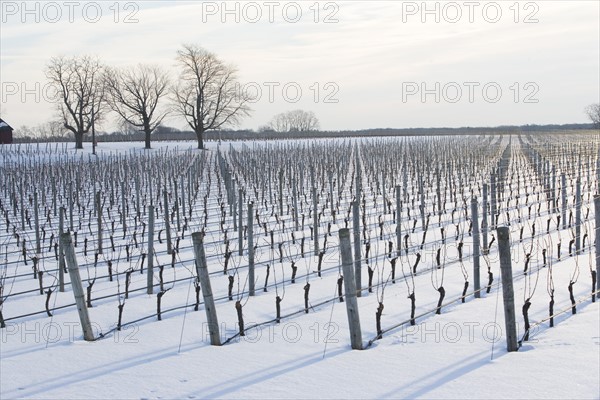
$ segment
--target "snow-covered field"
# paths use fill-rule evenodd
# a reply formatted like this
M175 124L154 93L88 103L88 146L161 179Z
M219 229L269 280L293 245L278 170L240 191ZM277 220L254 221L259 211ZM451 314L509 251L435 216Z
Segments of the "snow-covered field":
M593 195L598 192L598 136L584 135L532 137L502 136L264 142L209 143L207 151L198 151L193 142L161 142L144 151L141 143L100 143L97 158L62 145L2 146L0 153L2 175L0 232L2 313L6 326L0 330L0 398L579 398L600 399L600 303L591 301L595 232ZM530 338L515 352L507 352L497 233L490 227L485 243L491 243L489 254L481 255L481 298L474 298L471 196L477 197L481 225L483 184L504 158L508 163L501 172L498 196L498 226L509 226L518 340L526 335L522 308L529 299ZM338 285L341 272L338 230L353 227L351 202L356 190L356 160L361 172L361 297L357 298L364 350L351 350L346 303L339 301ZM74 202L71 235L78 234L76 252L84 290L92 284L89 313L96 341L84 341L68 273L64 292L60 292L57 257L58 217L54 209L65 206L65 229L71 228L69 204ZM201 291L196 312L196 271L190 233L205 230L204 244L223 346L211 346ZM249 296L247 232L242 231L242 256L238 252L238 188L243 189L242 224L248 225L247 204L253 200L256 296ZM155 209L153 294L147 294L147 227L150 198ZM581 253L574 252L576 209L576 178L581 177ZM319 248L316 253L311 235L313 223L312 167L318 204ZM163 188L167 194L174 255L167 254ZM100 192L104 250L98 255L97 219L94 194ZM568 227L562 230L560 175L565 172ZM402 249L396 245L396 185L400 189ZM37 191L40 228L40 253L36 249L33 194ZM242 308L246 336L239 336L237 301ZM530 159L533 150L542 160L536 173ZM551 294L554 300L554 328L548 322ZM382 338L378 337L376 313L381 306ZM411 325L411 292L415 299L415 325ZM441 286L445 292L439 316L436 312ZM121 330L116 330L120 305L123 309ZM276 298L280 298L280 322L276 322ZM576 314L572 314L569 284L576 304ZM157 315L157 296L161 298L161 321ZM556 209L546 199L556 199Z

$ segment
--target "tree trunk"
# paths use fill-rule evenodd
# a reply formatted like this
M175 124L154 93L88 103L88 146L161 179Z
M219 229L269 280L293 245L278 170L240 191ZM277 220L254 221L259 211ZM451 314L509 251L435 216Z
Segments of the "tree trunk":
M196 131L196 133L198 144L198 149L204 149L203 138L204 130L200 128Z
M76 133L75 134L75 139L76 149L83 149L83 133L78 133L80 132Z
M145 130L145 149L151 149L151 133L149 130Z

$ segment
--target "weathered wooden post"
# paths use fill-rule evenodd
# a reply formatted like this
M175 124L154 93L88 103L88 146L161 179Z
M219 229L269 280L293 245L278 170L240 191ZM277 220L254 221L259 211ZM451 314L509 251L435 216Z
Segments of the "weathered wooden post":
M102 223L102 212L101 193L99 190L96 194L97 219L98 240L97 249L97 253L102 255L103 251L103 246Z
M121 199L122 215L121 215L123 231L123 236L125 237L127 229L127 225L126 199L125 182L121 182Z
M491 226L493 229L496 228L496 224L497 204L497 195L496 191L497 187L496 182L496 177L495 173L492 173L490 177L491 195Z
M313 217L313 235L314 255L317 256L319 255L319 250L318 217L318 208L317 193L315 181L315 171L314 166L311 166L311 188L313 204L313 211L312 209Z
M481 298L480 291L480 235L479 230L478 211L478 207L477 198L473 198L471 201L471 215L472 219L473 241L473 269L474 291L474 298Z
M399 185L395 186L396 198L396 244L397 248L396 253L397 257L401 257L401 215L402 211L400 194L401 196L401 189Z
M600 291L600 194L594 195L595 217L595 245L596 267L596 289Z
M440 178L441 180L441 175L439 167L436 167L436 194L438 206L438 215L440 218L442 214L442 208L441 189L441 185ZM440 227L441 225L441 218L440 219Z
M167 245L167 252L169 255L172 254L172 245L170 225L170 218L168 206L168 196L167 191L165 188L163 191L164 213L166 235Z
M360 236L360 232L359 203L357 199L352 203L353 215L353 232L354 250L355 284L357 291L357 296L361 298L361 255Z
M148 227L147 250L147 256L148 260L147 269L147 294L153 294L153 281L154 253L154 248L153 244L154 234L154 206L149 204L148 209Z
M201 232L196 232L192 234L192 240L194 249L196 269L203 296L211 344L215 346L221 346L218 320L211 287L210 280L207 268L205 254L203 246L203 237Z
M174 193L174 205L176 220L177 232L181 232L180 213L180 203L178 195L178 185L177 181L174 181L172 187L173 185Z
M294 176L292 180L292 202L293 212L294 226L294 230L297 231L299 230L298 213L298 209L297 190L297 186L296 177Z
M510 236L509 227L499 227L497 230L499 254L500 259L501 277L503 292L506 336L507 342L507 351L512 352L518 350L514 296L512 272L512 263L510 251Z
M234 178L232 181L231 197L232 199L232 212L233 230L237 232L237 215L236 186L236 182ZM190 195L191 197L191 192Z
M254 252L253 229L253 202L248 202L248 226L247 230L248 244L248 265L249 295L254 297L255 293L255 273Z
M576 209L575 226L575 242L576 254L580 254L581 246L581 205L582 201L581 192L581 182L579 177L576 182L576 200L575 205Z
M59 271L59 292L65 292L65 282L64 278L65 264L64 248L62 240L60 240L61 235L64 233L64 223L65 215L66 211L64 207L61 207L59 211L59 238L58 243L59 241L59 263L58 267Z
M72 231L74 230L74 216L73 218L74 213L74 209L73 188L73 183L69 181L69 230Z
M425 213L425 198L423 182L422 171L420 171L419 174L419 183L420 203L420 207L421 220L422 230L424 231L426 230Z
M563 230L567 228L567 220L566 216L567 208L567 199L566 178L566 174L563 172L561 175L561 200L562 222L562 228Z
M278 198L279 204L279 214L283 219L283 186L284 172L282 167L279 171L278 175L279 179L279 194ZM314 177L314 169L312 172L313 174L313 179ZM313 188L314 186L314 181L313 183Z
M340 247L341 251L342 265L343 270L347 313L350 333L351 347L356 350L362 350L362 336L357 299L357 289L354 278L352 254L349 230L344 228L339 231Z
M488 184L484 183L483 186L483 190L482 213L482 221L481 226L483 246L483 254L485 255L489 254L488 243L488 239L487 241L488 235Z
M41 257L41 242L40 238L39 215L39 211L38 196L37 191L38 190L34 189L34 216L35 228L36 250L36 257Z
M318 217L318 210L317 191L315 186L312 187L313 209L313 235L314 255L317 256L319 255L319 233L318 224L319 226Z
M386 214L387 214L387 203L385 193L385 173L382 172L381 177L381 188L382 192L383 208L383 213Z
M71 283L83 332L84 340L89 341L95 341L85 300L84 290L83 289L80 276L71 236L69 232L61 233L60 239L63 245Z
M239 188L238 193L238 219L239 217L238 226L238 255L241 256L243 255L243 215L242 211L243 203L243 192L241 188Z

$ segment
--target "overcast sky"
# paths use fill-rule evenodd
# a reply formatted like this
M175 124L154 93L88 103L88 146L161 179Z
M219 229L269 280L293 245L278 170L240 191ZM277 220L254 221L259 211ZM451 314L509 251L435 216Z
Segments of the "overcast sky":
M253 105L253 114L242 122L240 128L258 128L279 112L300 108L315 112L325 130L384 128L484 126L587 122L583 110L586 105L600 101L600 1L496 1L451 2L371 1L224 2L174 1L88 2L84 1L28 2L2 0L0 38L1 117L15 128L25 125L34 126L56 117L55 109L46 99L44 66L52 56L93 54L112 67L149 63L161 65L177 77L174 57L183 42L198 44L238 67L241 86L261 95ZM165 124L186 129L183 120L172 115ZM115 125L106 123L105 130Z

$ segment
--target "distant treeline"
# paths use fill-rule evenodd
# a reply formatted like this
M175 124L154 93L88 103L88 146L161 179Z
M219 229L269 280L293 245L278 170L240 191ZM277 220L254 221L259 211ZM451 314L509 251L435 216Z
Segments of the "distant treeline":
M269 140L315 138L360 137L409 136L471 135L534 133L564 133L565 131L594 130L593 124L566 124L560 125L553 124L549 125L532 125L485 127L437 128L408 128L404 129L382 128L361 130L327 131L299 131L282 133L271 131L234 130L214 131L205 132L205 140L212 141L222 140L226 141L247 140ZM152 135L152 141L196 140L195 134L191 131L182 131L171 127L159 126ZM116 132L108 133L100 132L96 134L96 142L133 141L144 141L144 133L125 133ZM70 136L58 138L40 138L20 137L16 133L14 142L69 142L74 139ZM92 134L86 134L83 142L91 142Z

